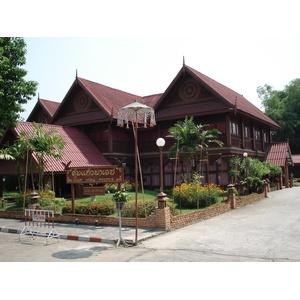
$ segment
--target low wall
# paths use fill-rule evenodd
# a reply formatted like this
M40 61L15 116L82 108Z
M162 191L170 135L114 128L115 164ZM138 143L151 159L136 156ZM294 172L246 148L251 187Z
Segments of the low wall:
M206 209L195 211L188 213L175 216L171 216L170 229L174 229L185 226L189 224L197 222L197 221L207 219L225 212L229 210L230 210L230 205L227 201L227 203L223 203L206 208Z
M97 224L104 226L119 226L119 217L114 217L99 215L93 215L71 214L54 214L54 222L61 223L66 223L75 224L77 219L78 224L93 225ZM168 219L167 215L166 210L162 209L156 209L156 211L152 213L146 218L138 218L138 226L141 228L153 228L151 229L160 228L166 228L166 219ZM24 211L0 211L0 218L19 219L24 219ZM122 226L129 227L136 227L136 218L122 218Z
M170 229L174 229L185 226L189 224L197 222L197 221L207 219L225 212L231 210L231 205L228 201L225 203L217 204L207 208L200 210L176 216L171 216ZM256 201L260 200L264 198L264 193L260 194L255 194L244 197L240 197L236 198L236 207L240 207Z
M166 230L170 230L185 226L189 224L215 216L230 210L232 205L227 200L227 202L214 205L205 209L175 216L172 215L168 207L162 209L158 208L146 218L138 218L138 227L143 228L152 228L150 229L161 228ZM107 226L118 226L119 222L118 217L114 217L98 215L65 214L55 214L55 218L54 221L60 223L68 223L75 224L77 219L78 224L95 225L97 220L98 225ZM240 207L248 204L252 202L260 200L264 198L264 193L262 194L256 194L241 198L239 197L236 198L236 207ZM24 219L24 212L12 211L0 211L0 218ZM122 226L127 227L135 227L136 218L122 218Z

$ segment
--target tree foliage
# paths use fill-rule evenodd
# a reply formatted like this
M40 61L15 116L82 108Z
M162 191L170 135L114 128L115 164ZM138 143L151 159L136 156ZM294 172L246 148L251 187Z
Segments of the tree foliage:
M31 133L23 131L21 131L18 138L14 143L14 144L3 150L3 151L16 159L26 159L26 171L28 168L28 164L32 163L30 169L32 169L34 164L32 160L34 154L36 158L38 163L37 170L39 177L39 188L40 190L43 186L42 180L44 171L48 160L44 158L47 157L61 158L63 149L64 149L66 143L63 140L55 128L44 128L42 124L32 123L34 129Z
M25 53L26 55L26 45L23 38L0 37L0 113L1 117L0 122L0 136L8 125L12 127L15 125L15 121L20 117L19 113L24 111L22 105L27 103L35 94L37 86L37 83L33 81L27 81L23 78L28 74L25 69L21 68L26 62Z
M268 116L279 124L281 128L277 131L273 133L273 141L284 141L289 140L292 153L300 153L300 79L296 79L292 81L281 91L275 90L270 86L266 84L262 87L258 87L257 92L260 98L265 109L265 112Z
M230 161L231 168L229 172L230 176L234 179L234 183L241 181L246 185L250 192L255 192L259 188L263 186L263 179L269 178L271 181L275 181L275 179L278 175L282 173L281 167L265 161L262 162L256 158L252 158L248 157L246 158L232 157Z
M188 181L192 180L191 179L191 161L200 160L204 158L206 154L208 147L212 144L216 144L222 147L223 143L217 139L220 133L217 129L207 130L204 129L209 125L205 124L195 124L193 117L187 117L182 121L178 121L174 126L169 129L170 134L176 141L170 149L169 157L177 157L180 152L180 158L187 164L188 176ZM200 170L201 168L201 162L200 164Z

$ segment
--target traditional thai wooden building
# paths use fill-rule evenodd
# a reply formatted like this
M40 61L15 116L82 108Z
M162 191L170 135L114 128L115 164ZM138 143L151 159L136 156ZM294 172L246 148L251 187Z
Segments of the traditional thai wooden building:
M134 177L134 144L133 130L117 127L117 118L119 109L135 101L142 103L154 108L157 125L151 128L138 128L138 143L145 187L159 187L159 151L156 145L156 139L162 136L166 141L163 151L164 187L172 187L174 183L174 169L175 161L168 158L168 149L176 142L168 137L170 128L179 120L183 120L187 116L194 116L195 123L209 124L209 129L216 128L222 133L219 138L224 144L223 148L213 144L208 150L208 158L206 162L205 181L222 185L227 185L230 180L228 173L229 167L229 159L233 156L242 156L245 151L249 156L264 160L271 145L271 132L280 126L238 93L184 64L164 93L142 97L128 93L81 78L76 75L75 80L61 103L39 99L26 122L36 122L58 127L70 145L68 152L62 159L60 163L66 163L70 162L73 167L78 166L77 151L72 156L72 149L80 144L80 135L89 140L85 147L80 147L82 163L89 163L91 153L97 148L98 154L111 164L116 164L116 160L126 159L125 179L129 180ZM64 170L54 163L48 167L48 172L53 172L59 177L60 189L64 184ZM14 129L9 129L0 140L1 144L16 137L18 132ZM78 133L78 137L69 142L69 128L73 128ZM7 174L8 168L3 166L4 162L0 161L1 175ZM184 166L181 161L178 173L184 171ZM19 123L21 127L26 127L23 123ZM98 161L91 164L99 164Z

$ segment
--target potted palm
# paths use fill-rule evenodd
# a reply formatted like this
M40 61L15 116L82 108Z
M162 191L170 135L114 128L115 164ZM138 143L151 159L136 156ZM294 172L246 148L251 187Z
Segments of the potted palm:
M114 194L112 198L116 203L116 206L117 210L122 211L124 208L125 202L126 202L130 199L130 195L127 192L119 191L115 193Z

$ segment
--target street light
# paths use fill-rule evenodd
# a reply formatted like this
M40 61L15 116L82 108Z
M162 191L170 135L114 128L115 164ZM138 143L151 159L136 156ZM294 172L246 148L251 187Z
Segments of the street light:
M247 152L244 152L243 155L245 161L246 175L245 173L247 179L248 176L249 166L249 161L247 160L248 154Z
M162 138L158 138L156 141L156 145L158 146L160 154L160 192L163 192L163 164L162 149L165 144L165 140Z
M162 149L165 144L165 140L163 138L159 138L156 140L156 144L159 148L160 156L160 193L155 196L158 197L154 200L158 201L158 206L159 208L163 208L166 207L166 201L170 198L167 198L165 193L163 191L163 162Z

